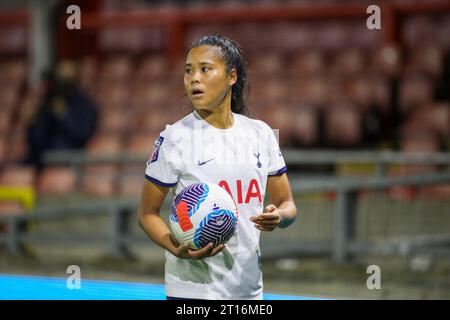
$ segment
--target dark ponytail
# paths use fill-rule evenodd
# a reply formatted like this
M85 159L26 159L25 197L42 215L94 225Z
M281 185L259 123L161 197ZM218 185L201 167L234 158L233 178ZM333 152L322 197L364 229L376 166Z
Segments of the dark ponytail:
M207 45L211 46L215 46L220 48L227 68L227 72L229 72L234 68L237 73L237 81L232 87L231 108L232 112L242 114L247 114L247 107L244 101L244 96L248 87L248 82L246 68L246 60L242 48L234 41L222 35L208 35L193 43L189 49L190 50L195 47Z

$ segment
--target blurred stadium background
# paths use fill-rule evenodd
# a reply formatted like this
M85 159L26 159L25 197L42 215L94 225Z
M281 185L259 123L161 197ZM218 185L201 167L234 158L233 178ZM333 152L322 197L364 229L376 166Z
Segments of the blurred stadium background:
M442 0L421 1L407 0L378 1L214 0L150 0L43 1L1 1L0 11L0 273L65 277L67 265L79 265L85 278L163 283L163 253L137 227L136 212L145 166L154 140L167 123L172 123L191 110L183 94L184 53L190 42L206 34L219 33L229 36L241 44L248 55L251 89L248 98L250 116L261 119L277 129L300 214L296 224L285 230L262 235L263 263L266 291L279 293L325 297L385 299L398 298L450 298L450 103L450 2ZM45 90L44 74L66 58L77 62L80 87L98 104L99 118L95 134L83 150L66 150L47 153L42 172L22 163L27 153L26 131ZM66 7L78 4L81 10L81 30L66 29ZM381 269L382 290L369 290L366 286L368 265L378 265ZM368 30L366 8L373 3L381 7L381 30Z

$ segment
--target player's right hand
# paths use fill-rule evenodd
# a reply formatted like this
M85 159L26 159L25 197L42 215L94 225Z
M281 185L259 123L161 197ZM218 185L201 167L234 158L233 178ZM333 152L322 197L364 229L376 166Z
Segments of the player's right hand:
M177 247L177 251L175 255L179 258L182 259L197 259L195 260L203 259L209 257L215 256L217 254L225 248L225 244L220 244L220 245L214 248L213 243L210 243L206 246L200 249L195 250L190 248L188 244L184 243Z

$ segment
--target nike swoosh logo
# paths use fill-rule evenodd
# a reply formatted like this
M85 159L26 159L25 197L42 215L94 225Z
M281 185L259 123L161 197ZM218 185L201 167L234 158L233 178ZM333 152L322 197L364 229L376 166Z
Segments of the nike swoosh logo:
M197 164L200 166L201 166L215 159L216 158L211 158L213 159L210 159L206 161L201 162L200 159Z

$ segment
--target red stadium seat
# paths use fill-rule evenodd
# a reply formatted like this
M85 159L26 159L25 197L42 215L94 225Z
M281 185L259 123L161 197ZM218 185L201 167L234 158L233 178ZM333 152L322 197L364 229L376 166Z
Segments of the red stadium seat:
M435 103L431 108L430 112L427 113L426 121L430 124L430 127L433 127L436 132L438 132L443 140L450 138L450 103Z
M41 194L50 195L63 195L75 192L76 190L76 175L73 169L68 167L50 167L44 169L41 173L39 180L39 184L38 189Z
M133 93L131 98L133 104L151 105L158 104L166 104L168 96L169 96L171 91L168 85L154 82L144 83L138 85L133 88Z
M385 113L387 113L390 107L390 85L387 76L379 75L375 75L370 77L369 81L371 88L371 99L375 106Z
M26 73L26 64L24 60L18 59L8 59L0 62L0 83L12 85L17 87L22 84L25 79Z
M159 132L163 131L166 127L166 125L174 122L174 116L169 113L162 110L153 110L145 110L138 116L135 129L139 131L147 132L152 133Z
M250 73L256 76L260 76L269 75L279 74L281 70L284 70L284 61L280 53L274 52L268 52L266 53L261 53L252 57L249 61L249 69Z
M24 127L28 124L38 108L43 94L44 89L43 86L37 86L33 87L29 87L26 91L24 97L21 99L20 104L18 111L17 125Z
M443 50L436 46L421 46L416 49L411 51L411 56L406 63L405 69L410 72L423 73L435 77L441 77L442 73L444 69L444 59Z
M145 29L139 27L131 26L122 26L121 28L104 26L99 33L99 40L98 40L100 49L105 52L140 52L145 49L144 45L150 46L144 42L150 40L147 38L143 38L147 35L144 33Z
M126 173L130 173L139 175L139 176L143 175L146 165L145 161L150 157L152 151L153 145L157 138L159 134L158 132L154 132L149 134L143 132L139 132L130 136L126 144L126 148L124 151L127 155L131 156L142 157L145 159L142 163L127 164L122 167L122 171Z
M318 127L318 116L317 109L304 107L300 107L295 110L292 115L292 125L293 127L292 132L293 138L296 143L301 146L305 146L309 147L313 146L318 143L319 136Z
M258 77L260 78L256 78L252 79L251 89L247 98L247 102L250 107L251 105L251 110L254 111L252 110L263 108L267 106L267 102L264 95L264 87L265 89L264 81L264 77Z
M82 191L97 196L110 196L114 194L115 190L115 181L117 173L117 165L113 164L93 164L91 165L87 165L84 169L83 173ZM92 155L117 156L123 152L121 138L118 134L99 134L94 137L88 145L87 150L88 154Z
M370 58L369 67L369 72L372 74L381 74L389 76L394 76L399 74L401 70L402 66L402 58L400 49L398 47L391 45L387 45L389 46L384 46L373 52Z
M437 32L438 29L432 15L417 15L404 19L402 29L403 43L407 46L413 48L419 48L426 45L438 43Z
M80 83L81 87L85 90L90 94L93 92L89 92L92 87L95 83L97 79L97 67L98 69L97 63L94 57L90 56L86 56L81 59L79 71Z
M0 159L6 162L14 162L23 160L25 158L27 150L27 143L25 139L25 130L18 130L14 128L10 132L6 133L0 133Z
M122 149L121 136L117 134L103 134L99 133L94 136L88 144L87 148L87 152L90 154L103 155L116 154L120 153L121 149Z
M355 103L359 107L360 107L362 111L367 111L370 107L374 99L374 94L372 84L369 78L365 77L358 77L346 83L346 98Z
M282 105L274 105L268 107L265 111L266 115L265 118L267 122L273 130L279 130L279 143L281 147L285 147L289 145L291 141L292 135L292 114L291 110L287 107Z
M163 77L167 76L167 70L169 69L168 62L163 55L151 54L153 55L148 55L141 59L140 63L138 65L136 72L136 78L140 81L146 81L152 79L156 79L154 78L160 79Z
M151 152L153 144L158 137L158 133L152 133L154 134L139 133L132 135L129 139L127 144L126 149L127 154L144 155L149 156Z
M100 111L98 130L100 134L114 133L121 134L125 132L126 130L130 129L129 122L130 114L125 112L121 108L108 109L110 108L105 108Z
M338 22L318 22L317 24L309 26L309 30L304 30L311 35L305 35L309 43L308 44L312 46L317 46L321 48L332 49L341 48L343 43L349 40L350 30L340 23ZM305 22L305 27L307 25Z
M343 76L359 75L363 72L366 65L366 61L362 52L355 48L350 48L348 49L343 49L339 51L332 57L332 61L330 66L329 71L335 74Z
M402 131L402 135L400 143L401 150L404 152L438 152L440 148L439 138L434 130L427 128L422 127L420 123L417 124L419 125L415 126L404 127Z
M271 80L266 80L260 84L260 91L261 97L267 104L280 103L287 103L288 86L284 83L282 79L274 78L269 79Z
M439 144L438 140L433 132L424 130L417 128L413 128L408 131L404 131L401 140L401 151L406 152L411 152L415 153L419 152L432 153L439 150ZM393 176L397 176L432 173L438 170L436 165L428 164L416 164L412 165L398 165L389 169L389 175ZM410 200L417 196L418 191L423 188L411 187L392 187L388 189L388 193L392 198ZM424 190L429 190L426 186Z
M120 183L119 192L120 195L127 197L134 198L138 199L140 196L144 182L144 173L143 170L141 174L132 174L124 175Z
M428 104L432 101L433 97L433 84L432 80L424 75L418 74L406 74L402 79L399 90L399 94L400 108L403 113L408 113L412 110L422 105Z
M8 81L8 83L0 85L0 104L2 109L6 109L10 110L16 107L18 100L20 89L20 88L19 84L9 83Z
M119 81L113 82L108 81L104 82L100 82L96 85L95 89L95 94L94 96L99 105L100 108L108 109L113 108L124 108L129 106L129 99L130 89L128 84L124 81Z
M439 151L439 141L435 133L432 131L416 127L412 127L403 130L400 144L401 152L418 153L433 153ZM420 174L436 172L438 166L430 164L415 164L413 165L399 165L390 170L391 174L398 175L403 175Z
M14 201L7 201L1 200L0 203L0 215L13 214L19 214L24 213L25 209L22 203ZM2 231L3 227L0 223L0 232Z
M330 91L334 89L330 80L331 79L326 79L319 76L314 77L309 77L301 78L293 80L290 86L289 99L292 104L305 104L317 106L322 106L326 104L330 96L337 96Z
M442 19L439 24L435 31L437 34L437 39L439 44L441 48L450 48L450 40L448 36L450 33L450 19L446 18L448 19Z
M9 138L8 149L8 157L10 161L20 161L24 159L26 155L28 149L28 145L26 139L26 133L25 128L16 127L10 134Z
M326 68L326 63L325 58L323 52L316 50L306 51L308 52L297 53L291 57L291 61L289 64L289 71L292 75L296 76L301 75L320 75L324 73Z
M326 143L332 147L355 147L360 143L362 138L361 125L361 113L355 108L350 105L337 105L327 109L325 114L324 125L324 131Z
M428 130L417 127L410 127L404 129L402 135L400 143L401 151L406 152L426 152L431 153L439 151L439 142L436 135L433 131ZM437 172L437 166L428 164L418 164L416 165L399 165L394 167L389 170L389 175L394 176L404 175L423 174ZM395 198L406 199L411 199L417 195L417 188L413 187L391 187L388 191L391 196Z
M432 104L424 106L414 111L414 112L407 121L413 125L413 126L427 129L436 133L441 141L445 141L449 137L450 133L450 105L447 103L432 103Z
M100 70L99 76L99 80L103 82L114 81L126 81L129 77L131 73L133 68L132 61L130 57L126 55L118 55L116 56L111 56L107 58Z
M5 159L6 153L6 147L5 136L3 136L0 132L0 162L1 162Z
M87 174L86 171L83 177L82 190L85 193L96 196L103 197L109 197L115 194L115 182L116 176L114 175L98 173L93 173Z
M11 108L4 108L0 109L0 133L4 133L8 132L9 129L12 122L12 117L13 109Z
M4 168L0 174L0 185L6 186L17 187L33 187L34 183L35 175L35 171L33 167L27 166L9 166Z

